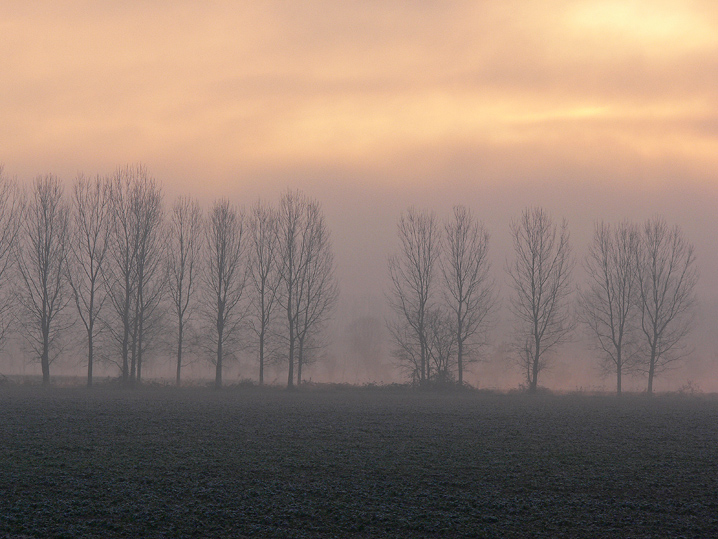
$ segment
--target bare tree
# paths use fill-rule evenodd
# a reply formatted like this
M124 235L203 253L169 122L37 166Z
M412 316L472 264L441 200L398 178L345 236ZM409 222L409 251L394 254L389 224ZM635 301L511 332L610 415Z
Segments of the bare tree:
M136 249L136 290L132 350L132 367L136 367L136 380L141 383L144 354L151 344L151 340L159 329L158 310L165 282L162 272L162 263L164 259L165 237L163 225L164 215L162 203L163 199L161 191L153 178L143 170L144 174L139 174L134 183L132 192ZM131 377L134 378L135 368L131 369Z
M427 327L428 331L427 348L427 353L433 380L442 384L454 381L453 373L457 360L456 350L458 346L456 327L452 312L442 306L438 306L431 309L427 314Z
M266 355L266 346L271 324L275 311L280 281L280 274L278 270L278 224L277 213L269 206L259 201L252 207L249 223L251 238L251 246L248 271L252 293L252 309L251 328L257 337L258 349L259 377L259 384L263 386Z
M547 353L566 340L574 325L569 312L568 299L571 290L570 279L573 263L569 241L569 234L566 220L562 222L560 231L549 214L541 208L530 208L523 211L520 220L510 223L516 257L507 269L515 294L509 306L517 322L517 345L521 364L526 373L530 392L536 392L539 372L547 366Z
M222 385L222 371L224 361L229 352L227 344L236 337L243 315L240 304L245 289L246 274L243 256L246 248L244 215L225 198L215 202L209 213L205 231L207 255L207 262L204 267L203 278L203 313L214 351L213 362L216 368L215 386L219 389Z
M602 354L602 367L604 371L616 373L616 394L621 395L622 376L625 371L631 368L637 358L638 350L637 344L638 286L635 265L635 260L640 244L640 237L637 227L625 221L614 228L602 221L595 226L593 241L584 263L588 274L588 286L580 292L580 319L585 324Z
M397 318L387 322L387 328L391 336L393 343L391 353L398 366L411 380L413 384L421 384L422 362L421 350L416 338L416 334L409 324L403 319ZM428 341L425 351L425 362L428 355Z
M432 304L425 314L424 324L426 333L425 346L425 366L426 374L423 383L421 377L421 346L412 327L403 319L399 318L389 323L388 328L395 344L392 353L402 369L412 380L414 384L425 384L427 380L441 384L454 382L454 371L456 367L456 354L457 342L453 314L443 304Z
M307 198L301 193L297 191L288 191L280 200L278 212L278 226L277 231L279 250L278 267L281 281L282 293L279 297L287 321L288 363L288 388L294 387L294 372L296 339L298 320L298 284L301 271L301 250L300 238L303 220L303 209L308 202Z
M429 339L427 321L427 317L433 306L434 286L434 276L440 253L440 235L436 218L433 213L411 209L401 215L398 224L399 252L390 257L388 267L391 284L389 302L398 319L388 326L396 343L395 356L401 363L407 361L415 367L414 378L423 384L430 376L430 368L428 354Z
M132 198L132 188L135 176L141 171L137 168L127 167L117 170L111 181L110 194L111 233L109 239L108 263L102 269L103 278L111 305L118 320L118 327L110 323L110 329L120 348L120 358L119 363L123 384L130 384L130 351L133 338L133 303L136 293L136 266L137 248Z
M68 206L64 201L62 184L56 176L48 175L35 178L24 214L21 237L17 244L17 263L21 279L21 288L18 298L27 319L23 335L40 361L44 386L50 383L50 365L56 357L59 336L65 327L58 325L59 316L70 301L65 268L69 238L68 224L69 216Z
M163 217L162 196L160 188L142 165L119 168L111 181L110 196L111 231L108 263L104 266L103 275L109 298L118 321L118 327L112 327L113 334L120 347L121 353L120 366L124 383L132 384L141 377L143 352L147 349L151 336L157 329L157 309L161 295L163 280L160 272L164 243L162 232Z
M280 200L278 215L278 265L282 293L278 298L287 318L288 366L288 388L294 387L294 367L297 363L297 382L301 384L301 367L306 358L306 348L310 338L317 335L318 329L336 300L336 284L333 273L333 256L323 216L317 202L310 199L299 191L288 191Z
M320 206L317 201L310 201L305 210L305 220L303 229L300 253L301 267L302 271L298 272L297 300L295 304L297 308L297 341L298 345L297 364L297 385L302 383L302 367L310 362L312 353L321 348L322 341L319 337L325 322L335 306L338 296L338 287L334 272L334 258L329 235Z
M465 206L456 206L453 210L453 218L445 224L445 256L441 258L445 300L453 316L456 348L456 363L458 370L458 384L463 386L463 374L465 363L473 359L478 347L486 343L486 334L489 324L489 317L497 305L497 297L494 291L494 284L489 275L490 265L488 257L489 234Z
M200 263L201 244L203 227L202 214L199 204L196 200L186 197L179 197L174 204L169 224L168 247L166 259L168 280L168 290L177 324L176 373L176 383L178 387L181 383L181 370L183 363L183 349L185 329L190 320L193 313L194 298L196 286L196 279Z
M14 292L11 288L14 262L13 250L17 243L21 229L22 217L22 196L15 182L8 179L3 175L3 166L0 164L0 347L4 343L13 320L13 309L15 305Z
M85 329L87 341L87 386L92 387L95 343L101 328L99 317L106 298L101 280L101 273L109 245L110 222L110 179L98 176L92 180L79 175L74 184L72 197L73 211L73 223L68 262L68 281L72 289L76 308Z
M694 290L698 280L698 272L695 261L694 247L685 237L678 226L670 228L662 218L656 218L645 222L641 239L641 246L637 258L637 266L638 287L641 312L641 327L649 352L645 367L648 375L647 393L652 395L654 377L676 360L684 357L689 352L685 340L692 326L695 300Z

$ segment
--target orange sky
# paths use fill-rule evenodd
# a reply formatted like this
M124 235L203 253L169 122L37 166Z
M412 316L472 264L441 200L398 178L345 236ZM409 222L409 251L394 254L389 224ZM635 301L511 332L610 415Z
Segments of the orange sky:
M498 154L490 169L497 180L503 176L503 159L514 165L524 152L550 162L577 162L588 166L607 157L683 160L699 179L709 178L718 161L716 149L718 89L718 9L713 2L649 1L365 2L147 2L115 3L80 1L30 3L10 0L0 6L0 104L3 120L0 126L0 157L9 172L25 176L46 172L106 171L121 163L143 161L167 184L184 173L212 183L269 169L338 164L395 170L411 155L431 153L438 159L475 147Z
M272 198L287 186L303 188L323 202L334 231L345 299L355 290L382 299L376 276L383 275L397 214L411 204L429 206L444 214L453 203L468 204L486 221L494 236L497 275L502 272L510 219L527 204L540 204L568 218L581 256L595 219L643 218L660 212L683 226L698 248L703 290L718 290L718 242L714 238L718 192L718 4L711 0L383 1L139 1L133 2L4 0L0 5L0 155L6 174L25 180L50 171L70 181L77 172L106 174L122 164L144 162L171 196L181 192L205 197L229 195L249 204L257 194Z

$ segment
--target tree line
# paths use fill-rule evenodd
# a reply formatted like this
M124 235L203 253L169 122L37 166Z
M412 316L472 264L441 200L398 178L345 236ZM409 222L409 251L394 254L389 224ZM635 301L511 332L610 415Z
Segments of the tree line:
M543 208L527 208L510 225L514 254L504 267L512 290L508 305L514 324L512 335L513 356L523 372L528 390L537 391L539 374L549 366L552 352L569 339L579 323L589 333L603 370L616 376L616 393L621 394L624 373L645 373L648 393L652 394L654 377L690 352L686 338L692 326L698 276L694 248L678 226L671 227L660 217L638 224L625 221L616 224L597 222L590 248L583 262L589 282L576 288L571 280L575 265L567 222L558 223ZM397 227L398 251L388 259L390 283L389 300L394 316L389 324L394 345L393 356L411 379L419 384L457 381L461 386L466 365L480 360L498 304L495 282L491 277L488 250L490 237L482 223L466 207L458 206L443 224L431 211L411 208L400 216ZM572 301L575 291L579 300Z
M286 365L288 388L302 382L302 369L318 357L324 344L324 330L336 307L338 291L332 242L320 204L299 191L287 190L274 205L259 200L246 210L221 197L204 210L195 198L180 196L167 208L161 187L143 166L126 166L107 176L77 177L68 191L55 175L40 176L24 187L0 174L0 346L12 335L20 335L31 356L39 362L44 385L50 382L50 368L67 344L68 329L80 327L86 348L87 384L92 386L94 365L99 361L116 365L123 384L140 383L147 354L172 347L177 385L181 385L183 367L199 358L214 364L216 386L221 388L224 366L243 349L255 352L258 382L263 385L267 365ZM549 366L552 355L581 325L590 335L601 369L614 375L619 395L624 374L645 373L650 394L655 377L689 352L687 336L691 328L698 275L693 246L679 229L656 217L641 224L597 222L590 249L582 262L588 281L578 288L571 281L576 266L566 221L556 222L548 212L534 206L509 223L514 250L504 269L512 290L507 306L513 318L512 353L530 391L537 391L539 374ZM481 222L467 207L457 206L443 223L430 211L411 208L400 215L397 226L398 250L388 259L388 302L394 315L386 321L393 343L392 357L409 379L418 384L453 383L463 386L466 369L482 359L501 304L489 259L490 234Z
M221 387L224 364L244 348L256 349L259 381L262 385L267 362L286 364L289 388L302 382L302 367L313 361L321 348L323 329L335 306L338 292L332 243L320 203L297 191L288 190L275 205L258 201L247 211L224 198L217 199L205 212L195 198L180 196L166 209L162 189L143 165L120 167L111 176L77 177L68 193L56 175L39 176L26 188L0 175L0 342L6 341L14 326L41 367L43 384L50 384L50 367L66 345L67 329L79 324L87 347L87 385L92 385L94 364L99 360L116 364L123 384L140 383L146 354L166 342L168 333L175 337L176 382L179 386L189 350L215 365L215 387Z

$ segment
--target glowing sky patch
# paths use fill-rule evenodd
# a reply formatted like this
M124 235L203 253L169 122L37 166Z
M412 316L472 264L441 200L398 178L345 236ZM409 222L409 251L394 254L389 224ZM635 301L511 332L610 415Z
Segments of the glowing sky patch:
M674 55L708 46L714 46L718 40L715 30L701 14L699 10L691 10L689 2L669 2L663 1L651 2L632 0L620 1L596 1L580 3L570 11L569 23L580 32L588 32L604 40L608 50L613 51L617 40L623 44L627 43L642 47L641 51L663 55Z

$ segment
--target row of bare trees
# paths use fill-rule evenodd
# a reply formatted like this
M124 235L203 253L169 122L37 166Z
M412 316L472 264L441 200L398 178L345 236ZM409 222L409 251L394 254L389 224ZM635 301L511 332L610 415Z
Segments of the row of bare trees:
M87 349L87 381L91 386L95 361L114 362L127 385L140 380L146 355L173 335L178 385L187 362L202 357L215 365L215 384L221 387L224 364L251 346L256 351L259 384L263 383L267 364L286 363L288 387L302 382L302 369L318 355L323 343L323 329L338 298L332 246L320 205L299 192L287 191L275 206L258 201L247 213L226 199L219 199L205 213L196 200L180 196L166 213L161 188L142 166L119 168L112 177L77 178L68 197L57 176L38 176L27 190L0 176L0 342L6 339L14 322L41 368L44 382L49 382L51 364L63 349L72 324L82 328ZM619 394L623 375L644 370L652 393L654 377L686 354L697 278L694 249L678 227L671 228L661 219L648 220L644 225L598 223L584 266L589 280L579 291L579 301L572 305L574 263L566 220L558 224L542 208L529 208L510 224L515 256L505 266L513 292L508 306L515 321L513 336L515 354L530 390L537 390L539 373L546 368L555 349L569 338L579 320L591 334L604 369L615 374ZM466 366L480 358L497 311L497 296L488 258L489 234L469 209L458 206L443 224L431 212L409 209L398 222L399 251L389 259L389 302L396 315L389 323L397 361L416 382L463 380Z
M677 226L671 227L661 218L647 220L642 226L627 222L612 225L602 222L596 225L594 236L585 264L589 277L589 284L580 293L580 318L585 324L602 356L604 370L615 373L617 393L621 393L622 375L627 372L644 371L648 379L647 392L652 394L654 377L690 352L686 338L692 326L694 314L695 292L698 276L694 248Z
M320 205L300 192L287 191L275 207L258 201L248 214L225 198L215 201L205 215L197 200L179 196L166 216L162 190L143 166L128 166L109 177L77 178L68 197L60 180L52 175L38 177L26 191L0 175L0 339L5 339L13 322L41 366L44 384L50 381L50 365L64 348L71 325L80 324L87 347L87 384L92 385L94 364L100 359L117 365L123 382L130 385L141 380L145 354L168 341L167 334L175 335L176 381L180 385L183 366L187 364L187 350L215 364L215 386L221 387L224 363L252 345L258 350L259 382L263 384L266 361L286 361L289 387L302 382L302 367L315 359L322 344L322 330L337 300L332 244Z
M616 376L617 392L621 394L621 379L625 372L646 372L649 394L653 392L653 377L689 352L686 338L693 322L694 292L698 277L693 246L678 227L670 228L662 218L649 219L642 227L625 221L615 226L602 222L596 225L594 237L584 263L589 282L579 289L577 306L572 305L574 260L565 219L559 225L543 208L528 208L510 226L515 256L505 266L513 292L508 306L514 320L513 340L515 357L524 374L529 391L537 391L539 373L549 365L552 352L571 337L577 320L584 324L597 348L602 368ZM394 356L416 382L454 380L463 385L463 371L467 363L477 361L498 302L487 259L489 236L481 224L465 207L457 207L442 229L433 213L409 209L398 221L399 250L388 262L391 285L389 300L395 316L389 325L395 345Z
M457 371L459 384L463 384L463 374L466 364L477 360L480 349L485 344L492 313L497 305L488 257L489 234L484 227L466 207L456 207L451 218L442 225L433 213L412 208L401 216L398 225L399 251L389 259L389 274L391 282L389 297L390 306L397 316L388 324L395 344L394 355L413 380L422 384L428 381L448 382Z

